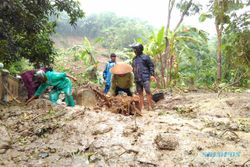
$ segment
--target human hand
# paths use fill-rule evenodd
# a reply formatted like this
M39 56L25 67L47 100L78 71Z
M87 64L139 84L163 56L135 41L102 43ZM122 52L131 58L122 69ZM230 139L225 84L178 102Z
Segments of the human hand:
M151 81L156 82L156 78L153 76L151 76L150 79Z
M26 101L25 105L28 105L33 99L33 97L32 97Z

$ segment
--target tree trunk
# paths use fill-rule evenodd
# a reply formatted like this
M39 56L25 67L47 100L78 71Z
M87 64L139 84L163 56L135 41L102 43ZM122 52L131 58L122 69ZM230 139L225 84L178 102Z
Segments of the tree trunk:
M184 17L187 13L192 4L192 0L189 1L187 6L183 12L179 21L174 30L174 32L177 30L183 21Z
M220 25L216 23L217 40L217 80L220 82L222 78L222 36L223 26L222 24L220 28Z
M163 54L160 54L159 58L160 56L161 68L161 84L164 89L165 87L165 69L163 59Z
M172 74L173 61L173 57L174 56L170 55L169 69L169 78L168 82L170 86L171 84L172 79L172 75L171 72Z
M164 71L163 72L165 77L165 71L166 73L166 81L165 78L163 78L164 86L165 89L167 87L168 79L168 64L169 64L168 62L170 50L170 45L168 37L168 33L170 25L171 16L172 10L174 6L175 2L175 0L169 0L168 9L168 16L167 23L165 31L165 35L166 47L165 52L162 56L163 68Z
M172 79L171 77L171 73L173 65L173 58L170 54L170 42L167 36L168 34L169 29L170 25L171 14L173 7L175 3L175 0L172 1L170 0L168 6L168 20L166 28L166 33L165 37L166 43L165 57L166 61L165 61L167 73L167 76L166 87L169 82L170 84ZM184 11L182 12L181 17L179 21L174 30L174 33L177 30L183 21L185 15L187 15L187 13L190 8L192 4L192 0L189 0L189 1ZM170 61L169 62L169 63L166 62Z

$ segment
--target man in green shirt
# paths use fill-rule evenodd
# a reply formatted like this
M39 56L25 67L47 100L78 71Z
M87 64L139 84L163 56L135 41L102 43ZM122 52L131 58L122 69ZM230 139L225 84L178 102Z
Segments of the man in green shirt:
M132 68L129 64L123 63L117 63L111 70L112 74L113 74L112 78L111 89L112 92L115 96L119 94L119 92L123 91L123 92L127 93L128 96L132 96L131 88L133 84L133 79Z
M33 99L38 98L49 86L53 86L53 88L51 92L50 93L50 99L53 104L56 104L60 94L62 93L60 92L64 92L65 96L66 104L69 106L73 106L75 105L74 100L72 94L72 83L70 79L68 78L70 78L75 81L77 79L65 73L61 73L53 71L49 71L45 73L44 71L40 70L38 71L37 71L35 75L42 83L39 87L35 93L26 103L26 104L30 103Z
M130 73L122 74L114 74L112 78L112 88L111 86L112 91L115 96L119 94L120 91L122 91L126 93L127 93L128 96L132 96L132 94L130 88L132 87L133 83L133 75L130 71Z

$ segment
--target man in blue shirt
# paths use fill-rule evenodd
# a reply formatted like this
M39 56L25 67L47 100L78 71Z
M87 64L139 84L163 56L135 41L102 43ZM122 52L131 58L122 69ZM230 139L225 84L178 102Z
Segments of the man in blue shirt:
M107 63L105 69L103 73L103 78L105 82L105 85L104 94L107 94L110 89L111 85L111 81L112 75L110 70L116 63L116 54L112 53L110 56L111 60Z

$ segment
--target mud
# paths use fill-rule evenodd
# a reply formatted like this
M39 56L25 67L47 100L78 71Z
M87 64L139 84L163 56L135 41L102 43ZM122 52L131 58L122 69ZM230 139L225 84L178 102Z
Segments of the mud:
M187 93L181 94L166 95L164 100L160 101L156 104L154 111L142 111L142 116L135 117L134 115L128 116L117 114L103 110L94 110L94 108L77 106L73 108L67 107L63 105L55 106L51 105L49 101L43 100L36 100L29 106L0 106L0 128L1 132L0 141L0 166L14 167L17 166L77 166L148 166L146 167L157 166L161 167L170 166L250 166L250 154L249 150L250 146L250 93L233 94L233 93L221 94L219 99L216 93ZM210 157L203 156L207 152L239 152L240 156Z

